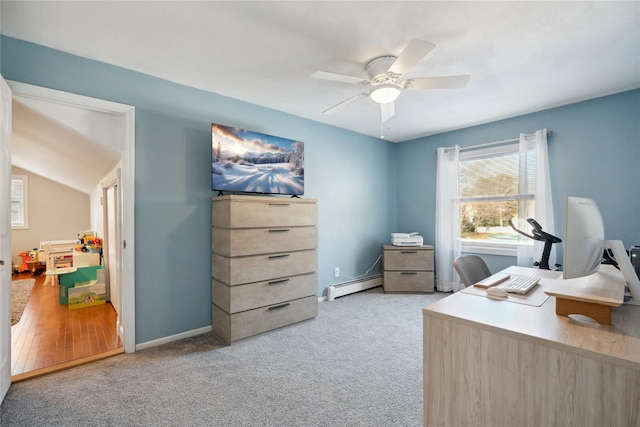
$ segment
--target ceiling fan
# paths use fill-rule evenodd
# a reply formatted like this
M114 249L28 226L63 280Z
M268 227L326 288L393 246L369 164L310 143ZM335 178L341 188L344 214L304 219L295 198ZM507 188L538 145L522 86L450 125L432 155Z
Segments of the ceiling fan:
M395 114L394 102L403 90L448 89L465 87L471 77L467 75L432 77L427 77L399 80L436 46L432 42L415 39L409 43L398 57L389 55L377 57L363 65L368 77L362 77L347 75L325 71L317 71L310 76L314 78L361 85L371 87L368 91L360 93L343 101L324 111L324 114L334 113L351 104L364 98L368 97L381 106L381 118L382 124Z

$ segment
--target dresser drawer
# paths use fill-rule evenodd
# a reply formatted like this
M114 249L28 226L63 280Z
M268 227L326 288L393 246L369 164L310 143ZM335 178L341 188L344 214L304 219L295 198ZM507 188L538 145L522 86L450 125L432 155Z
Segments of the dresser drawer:
M229 315L213 304L212 313L213 331L229 343L243 338L312 318L317 316L318 310L317 298L315 295L282 303Z
M257 197L246 196L241 199L234 200L232 195L213 199L212 206L212 223L214 227L225 228L248 228L271 227L304 226L317 226L317 210L316 201L312 199L288 199L273 197Z
M215 253L212 256L212 278L231 286L292 276L317 272L317 250L300 251L231 258L222 256Z
M383 266L384 270L433 270L433 250L429 249L409 248L386 250L384 250Z
M434 273L431 271L408 271L404 272L400 271L387 271L385 270L383 274L383 288L385 292L434 292Z
M301 298L317 294L317 274L313 273L297 276L293 276L285 278L234 286L229 286L214 279L213 282L213 303L227 313L231 314L252 309L259 307L280 303L288 300Z
M230 257L302 250L317 248L318 236L317 228L313 226L308 227L278 227L251 229L239 229L213 228L212 235L212 244L213 252L225 256Z

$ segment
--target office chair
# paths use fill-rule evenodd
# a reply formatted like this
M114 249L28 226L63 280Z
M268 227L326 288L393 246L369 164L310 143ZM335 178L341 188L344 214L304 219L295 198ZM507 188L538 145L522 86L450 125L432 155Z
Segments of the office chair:
M476 255L462 255L453 260L453 265L460 277L462 282L466 286L470 286L485 278L491 276L491 272L482 258Z

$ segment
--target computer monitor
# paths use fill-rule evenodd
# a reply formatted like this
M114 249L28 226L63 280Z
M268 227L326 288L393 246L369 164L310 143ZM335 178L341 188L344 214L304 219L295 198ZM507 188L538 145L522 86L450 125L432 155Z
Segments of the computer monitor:
M629 256L620 240L605 240L604 225L600 211L594 200L585 198L573 197L567 197L565 213L564 260L563 279L570 279L588 276L597 272L601 263L605 248L610 250L623 276L632 299L624 302L640 306L640 280L636 274Z
M595 273L599 268L603 255L605 234L603 220L599 209L595 201L590 199L570 196L566 198L565 213L565 231L563 243L564 252L563 261L563 279L569 279L583 277Z
M625 300L625 303L635 305L640 305L640 281L631 262L629 254L627 253L623 244L620 240L607 240L605 244L606 248L611 250L613 257L622 273L631 297L631 300Z

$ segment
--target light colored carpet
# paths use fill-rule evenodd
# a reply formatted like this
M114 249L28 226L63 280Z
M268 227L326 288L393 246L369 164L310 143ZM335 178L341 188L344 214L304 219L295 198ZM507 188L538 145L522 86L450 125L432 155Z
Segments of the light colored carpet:
M19 322L31 292L35 283L35 279L23 279L19 280L11 281L11 310L12 320L11 325L15 325Z
M113 358L12 385L0 409L0 423L3 427L18 426L258 426L262 427L275 426L422 426L422 308L450 294L384 294L380 287L320 304L318 318L240 341L228 346L211 333Z

